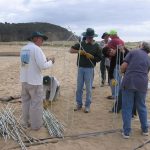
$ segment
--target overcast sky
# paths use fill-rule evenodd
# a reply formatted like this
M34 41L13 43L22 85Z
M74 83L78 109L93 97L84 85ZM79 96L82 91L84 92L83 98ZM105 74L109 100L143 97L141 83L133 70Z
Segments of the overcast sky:
M93 28L98 35L99 35L98 40L101 40L101 36L105 31L109 31L112 29L116 29L119 35L123 40L128 41L133 41L150 40L150 0L0 0L0 22L18 23L35 22L46 22L58 25L66 28L79 35L83 32L89 27Z

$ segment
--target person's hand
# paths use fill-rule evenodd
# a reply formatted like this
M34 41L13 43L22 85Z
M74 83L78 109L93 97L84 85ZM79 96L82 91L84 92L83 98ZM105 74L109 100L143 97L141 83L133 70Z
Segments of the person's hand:
M94 59L94 56L89 53L86 53L86 58L89 59Z
M55 59L53 56L52 58L49 59L52 61L52 62L54 65Z
M86 52L83 50L79 50L79 54L82 55L86 55Z
M51 60L53 64L55 62L55 58L53 57L48 57L46 58L48 62L49 61Z
M117 81L118 80L112 79L111 81L111 85L114 86L116 86L118 84Z

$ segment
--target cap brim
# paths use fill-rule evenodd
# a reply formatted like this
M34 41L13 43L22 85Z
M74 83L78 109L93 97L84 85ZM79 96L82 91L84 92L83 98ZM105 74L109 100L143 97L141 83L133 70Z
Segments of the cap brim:
M43 40L45 41L49 38L47 36L42 36Z
M27 40L30 41L35 37L42 37L45 42L48 38L47 36L30 36L32 37L28 37Z
M98 37L98 34L94 34L94 37Z
M86 35L86 32L84 32L83 31L82 36L87 37L98 37L98 34L93 34L95 35L91 36Z
M83 32L82 35L83 36L85 37L86 36L86 32Z

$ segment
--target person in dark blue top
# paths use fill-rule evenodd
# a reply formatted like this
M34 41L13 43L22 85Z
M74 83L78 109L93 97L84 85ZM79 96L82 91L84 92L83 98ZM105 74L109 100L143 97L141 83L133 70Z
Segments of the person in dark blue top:
M131 126L132 110L134 102L134 98L139 117L141 125L142 134L147 136L148 134L148 129L147 114L147 110L145 102L148 85L148 74L150 66L150 59L148 55L149 52L150 54L150 43L146 42L143 42L140 48L136 50L130 51L125 58L123 63L121 66L121 70L124 74L125 72L124 77L121 85L122 93L122 109L123 129L123 137L125 138L129 138L131 131Z

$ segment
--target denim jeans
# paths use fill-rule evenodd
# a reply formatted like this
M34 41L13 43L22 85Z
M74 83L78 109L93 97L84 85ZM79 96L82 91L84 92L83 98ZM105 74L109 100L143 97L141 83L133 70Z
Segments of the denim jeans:
M132 111L134 102L134 98L135 100L136 107L138 112L141 125L141 128L143 132L147 132L148 128L147 117L147 109L145 103L146 96L146 92L144 93L145 92L141 92L134 90L122 90L122 110L123 126L123 130L125 134L129 134L131 131L131 125Z
M110 83L111 91L112 91L112 95L114 98L118 97L119 93L120 86L121 80L121 75L119 71L120 69L119 70L120 66L118 65L116 65L116 66L113 73L114 78L118 83L115 87L111 85L111 81Z
M78 106L82 106L83 104L82 100L83 92L83 88L85 82L86 92L86 96L85 107L90 107L92 95L92 88L93 78L94 68L89 68L79 67L78 69L77 84L76 99L77 104Z

